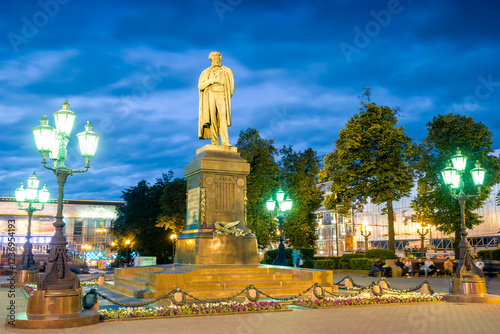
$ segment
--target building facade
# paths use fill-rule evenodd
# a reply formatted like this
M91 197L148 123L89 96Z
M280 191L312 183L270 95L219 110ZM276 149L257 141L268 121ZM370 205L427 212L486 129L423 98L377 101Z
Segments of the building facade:
M316 247L318 256L336 256L348 252L365 249L365 239L361 234L361 225L365 222L371 230L368 244L369 248L387 248L388 234L388 216L381 213L385 205L376 205L370 202L364 206L363 212L356 212L346 217L336 217L335 213L329 212L323 206L315 212L318 224L316 231L317 238ZM482 216L483 223L468 231L468 237L475 251L482 249L495 248L499 247L500 241L500 207L496 205L496 195L500 189L500 185L496 184L492 189L490 196L483 206L475 212ZM410 196L393 203L395 223L395 235L397 252L411 248L420 249L421 239L417 232L419 222L411 216L415 213L409 206L416 195L416 189L413 189ZM451 236L444 234L431 225L430 230L426 237L425 243L429 249L442 250L451 250L453 246ZM324 182L316 186L322 187L326 195L330 194L329 189L331 182Z
M112 236L108 233L112 223L117 217L117 207L122 206L125 202L119 201L69 200L64 200L63 213L65 225L63 231L68 243L68 250L70 254L81 254L85 251L104 252L111 250ZM8 230L8 221L14 221L16 229L14 233L16 248L16 254L21 254L23 250L23 245L26 241L26 237L28 225L28 217L26 211L19 210L19 206L14 197L0 197L0 242L2 255L7 254L8 241L9 237ZM55 231L53 225L57 209L57 200L50 200L45 205L44 210L34 212L31 225L31 242L33 246L33 254L46 254L49 248L49 244ZM87 249L82 249L82 245L87 245ZM36 207L41 207L41 204L35 204Z

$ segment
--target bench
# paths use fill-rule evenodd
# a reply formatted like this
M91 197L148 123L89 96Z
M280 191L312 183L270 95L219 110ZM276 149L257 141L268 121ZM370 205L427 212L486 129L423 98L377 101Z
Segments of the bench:
M485 276L492 277L498 277L498 276L500 273L500 261L490 260L485 260L484 263L483 272Z
M435 266L435 270L430 273L432 275L444 275L445 273L444 266L444 262L443 261L439 261L433 260ZM425 276L425 271L417 266L417 261L411 261L412 263L412 275ZM453 271L455 272L458 262L453 261Z

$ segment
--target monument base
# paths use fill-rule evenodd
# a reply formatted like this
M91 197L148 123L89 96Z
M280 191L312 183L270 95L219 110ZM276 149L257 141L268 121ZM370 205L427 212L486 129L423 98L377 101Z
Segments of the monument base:
M477 277L469 278L466 277L462 278L453 277L450 281L450 294L457 295L486 295L487 291L486 284L484 278Z
M175 264L200 265L258 265L260 261L257 249L257 241L255 236L251 234L249 236L241 237L237 237L233 235L217 236L199 236L180 238L177 242L177 250L175 260Z
M94 311L82 311L81 306L81 293L80 289L68 289L66 290L45 290L35 291L32 296L28 299L27 312L21 313L6 317L6 325L17 328L32 329L51 329L79 327L99 323L99 313Z
M36 283L38 280L38 271L36 270L18 270L16 274L16 283L26 283L24 284L32 283Z

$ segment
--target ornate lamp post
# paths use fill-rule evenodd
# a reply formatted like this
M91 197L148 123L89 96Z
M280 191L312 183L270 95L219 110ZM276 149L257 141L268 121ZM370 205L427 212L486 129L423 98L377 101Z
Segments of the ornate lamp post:
M85 131L77 134L82 157L85 159L85 167L81 170L76 170L66 167L65 162L67 155L67 146L74 121L77 115L70 109L66 99L61 109L54 113L56 129L48 125L48 120L44 114L40 122L42 124L32 129L38 151L42 156L42 163L45 168L53 171L57 177L58 187L58 194L56 220L53 225L55 229L55 233L50 244L50 251L46 273L40 276L37 286L37 290L29 299L27 309L28 318L32 316L41 317L55 317L58 322L71 322L73 326L80 326L94 323L96 316L95 312L83 311L86 316L81 316L80 281L76 274L70 271L67 261L70 260L66 252L67 241L62 231L65 224L63 220L63 189L68 176L78 173L86 172L89 168L89 163L96 150L99 139L99 135L93 131L89 121L85 127ZM53 166L47 166L47 156L53 161ZM34 322L33 318L27 320Z
M46 184L40 191L38 190L39 180L34 171L33 174L28 180L28 185L26 189L24 188L22 182L19 188L15 190L16 200L19 205L18 209L26 211L28 215L28 225L26 239L21 260L16 265L17 276L16 281L17 283L26 282L33 282L37 280L37 266L33 258L32 249L32 245L30 241L31 237L31 223L33 212L44 210L44 204L49 200L50 193L47 189ZM41 208L34 207L34 203L41 203ZM28 207L23 207L23 203L27 203Z
M274 218L278 218L279 222L280 232L280 243L278 249L278 253L277 258L273 261L273 265L288 266L288 262L285 255L285 248L283 242L283 232L282 227L283 219L288 216L288 211L292 209L293 202L290 198L285 200L285 193L280 189L276 195L276 201L271 198L266 202L267 209L272 212L271 213Z
M365 252L368 251L368 239L371 235L371 227L369 226L368 225L366 221L364 221L362 225L360 230L361 234L361 236L363 236L365 240Z
M175 248L176 244L177 236L176 234L172 234L171 233L170 238L172 242L172 259L174 262L175 254Z
M456 154L451 159L454 167L448 166L442 172L443 179L445 184L451 187L450 191L452 196L458 199L460 205L461 223L461 240L459 245L460 251L459 261L455 277L452 278L450 284L450 294L482 295L486 295L487 291L483 272L480 268L476 266L470 251L471 246L467 238L467 234L465 222L465 203L468 198L479 196L481 187L484 181L486 170L480 167L479 162L476 162L475 168L470 171L474 184L478 189L478 195L468 195L464 193L464 176L466 167L467 159L458 149Z
M422 224L418 224L417 233L420 236L421 240L421 251L420 258L425 258L425 252L424 247L425 249L424 243L426 235L429 233L429 226L423 223Z

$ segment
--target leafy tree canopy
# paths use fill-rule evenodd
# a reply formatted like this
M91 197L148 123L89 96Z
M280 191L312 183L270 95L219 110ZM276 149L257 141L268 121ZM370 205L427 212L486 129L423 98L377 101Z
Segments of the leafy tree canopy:
M362 102L358 113L349 120L345 128L340 130L335 145L334 151L325 157L324 168L321 174L322 179L332 181L331 190L332 194L325 200L325 207L330 210L345 214L352 208L361 212L369 197L373 204L387 204L384 212L388 214L389 228L389 249L395 252L394 224L392 202L409 195L413 182L412 159L415 147L402 126L398 127L397 110L386 106L379 106L371 102ZM369 89L363 94L369 97Z

